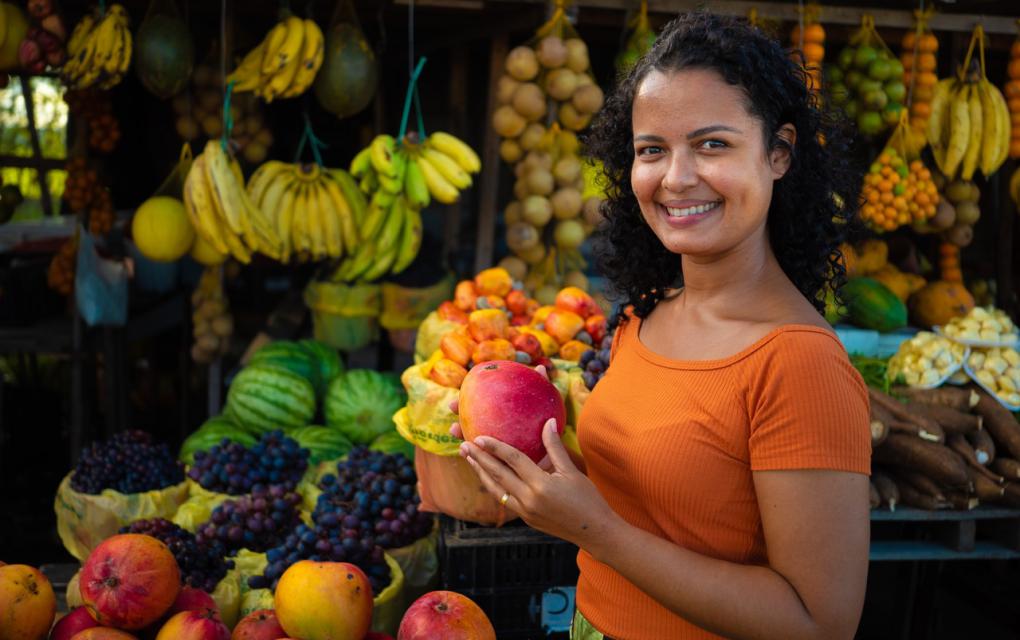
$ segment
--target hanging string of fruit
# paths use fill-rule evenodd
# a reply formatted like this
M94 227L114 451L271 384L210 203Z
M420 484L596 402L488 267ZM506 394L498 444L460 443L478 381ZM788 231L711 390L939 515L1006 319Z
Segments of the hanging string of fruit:
M867 224L877 231L892 231L904 225L924 223L935 218L940 198L931 173L924 165L919 156L920 147L907 141L914 135L905 112L901 112L901 121L889 142L871 166L865 178L862 193L864 203L861 208L861 216Z
M947 229L944 238L949 242L959 247L964 247L969 245L973 237L973 226L979 221L981 214L979 206L980 191L975 182L959 179L948 182L944 191L946 198L953 208L954 214L954 220L951 228Z
M418 79L426 61L422 57L412 74L405 99L399 135L380 134L351 161L350 172L368 201L366 212L359 224L360 243L356 252L343 261L331 278L336 282L370 282L388 273L399 273L406 269L418 254L422 240L423 226L421 212L433 199L446 205L458 201L461 192L473 185L471 175L481 170L480 158L468 145L451 134L439 131L426 136L421 111L417 108L417 131L408 131L408 123L412 102L416 95Z
M229 308L229 301L224 293L218 268L206 268L201 275L198 286L191 296L192 312L192 325L194 342L190 352L192 360L199 364L209 364L227 351L234 326L233 318Z
M68 105L70 113L85 120L88 128L88 144L90 149L104 153L111 153L116 146L121 136L119 122L113 113L112 103L108 93L93 87L88 89L65 91L64 99Z
M185 181L184 190L185 207L196 233L220 254L229 254L244 264L250 263L252 252L258 252L278 260L282 255L283 243L277 233L275 221L254 203L248 194L240 168L229 148L228 141L233 123L229 114L232 89L230 84L224 104L225 131L222 138L207 141L203 152L196 157Z
M68 58L61 73L65 83L71 88L80 89L95 85L102 89L109 89L119 84L129 67L132 53L132 38L129 28L129 19L126 9L120 4L112 4L102 13L98 7L84 16L74 28L67 45Z
M1002 164L1008 156L1010 140L1006 133L1010 126L1010 116L1006 101L999 90L988 81L985 73L984 32L980 23L974 29L963 65L955 76L941 80L936 86L932 102L931 116L928 122L927 134L935 160L943 174L951 180L958 175L965 181L970 181L979 168L985 177L992 175ZM980 65L973 56L976 48L979 55Z
M259 209L274 222L276 231L283 244L280 262L287 263L294 257L301 261L339 258L356 253L361 239L359 228L365 217L367 204L354 179L343 169L327 169L323 165L319 149L322 144L315 136L306 117L305 132L297 153L299 159L306 143L311 147L316 162L309 164L269 161L259 167L250 178L247 188L248 195Z
M625 44L623 48L617 55L614 64L619 75L627 73L653 46L657 37L649 22L647 0L641 0L638 10L632 18L627 23L625 33Z
M1005 95L1010 113L1011 125L1009 156L1014 159L1020 158L1020 34L1012 44L1010 50L1010 58L1007 70L1008 80L1005 86ZM1016 20L1019 28L1020 20Z
M61 245L49 264L47 275L47 283L49 288L62 295L69 296L74 290L74 285L76 270L78 242L77 233Z
M798 52L803 56L806 83L810 91L817 96L821 90L822 67L825 51L825 31L819 21L821 10L818 4L809 4L803 7L799 7L800 21L791 31L789 41L791 50ZM795 55L795 60L801 61L800 55Z
M563 272L581 269L586 265L578 250L592 228L581 218L585 208L583 167L576 132L583 129L603 104L604 96L591 75L588 48L567 20L563 0L558 0L555 12L528 43L514 48L507 56L504 75L498 81L497 108L493 114L493 127L502 138L500 153L503 160L515 167L514 199L505 210L507 244L513 253L531 267L529 286L536 290L544 285L557 286Z
M314 21L286 14L269 32L259 45L245 56L236 70L227 77L227 82L236 82L235 92L252 92L268 103L277 98L292 98L302 95L313 83L316 75L323 62L325 51L322 31Z
M904 66L888 48L876 30L874 17L869 14L863 14L861 28L851 37L849 45L840 51L836 65L827 65L826 71L830 86L829 97L832 104L843 108L848 118L856 122L859 131L866 136L875 136L897 125L906 95L906 88L903 82Z
M907 105L910 117L910 124L915 128L923 131L931 114L931 103L938 78L936 73L939 42L928 26L928 22L934 13L934 8L914 11L914 28L906 33L901 41L901 53L900 60L904 70L903 81L907 88Z

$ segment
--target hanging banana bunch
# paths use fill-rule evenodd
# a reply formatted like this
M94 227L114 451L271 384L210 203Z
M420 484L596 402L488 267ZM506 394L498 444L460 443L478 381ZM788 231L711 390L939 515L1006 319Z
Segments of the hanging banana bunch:
M280 261L287 264L294 255L303 260L337 259L355 254L361 239L359 229L365 218L367 203L353 178L343 169L327 169L318 164L294 164L277 161L269 161L260 166L250 178L247 189L249 197L266 216L274 220L274 227L282 243Z
M927 123L927 135L937 164L946 178L953 179L958 175L968 182L979 168L986 178L999 168L1008 156L1010 141L1010 117L1006 100L998 89L988 81L985 72L983 27L976 25L964 63L957 77L940 80L936 86L932 100L931 115ZM977 69L970 68L976 44L981 62Z
M275 259L282 258L283 245L272 219L256 206L245 189L244 179L237 161L226 151L220 138L207 142L203 152L195 158L184 184L184 203L191 222L199 236L221 254L229 254L242 263L248 264L254 251Z
M95 86L105 90L118 85L129 68L132 52L132 38L129 28L129 17L122 4L111 4L104 14L100 15L97 8L82 18L74 28L67 45L69 56L62 69L63 80L70 88L79 89Z
M238 92L252 91L268 103L277 98L292 98L302 95L312 84L324 58L324 38L321 30L314 21L290 15L276 24L259 45L245 56L236 70L227 77L227 82L236 82L234 90Z

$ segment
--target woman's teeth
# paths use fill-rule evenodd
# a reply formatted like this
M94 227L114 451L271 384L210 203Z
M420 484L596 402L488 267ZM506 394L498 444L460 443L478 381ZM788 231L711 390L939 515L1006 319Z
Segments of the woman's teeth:
M669 216L674 217L682 217L704 213L713 209L719 206L720 202L715 202L713 203L684 208L674 208L666 207Z

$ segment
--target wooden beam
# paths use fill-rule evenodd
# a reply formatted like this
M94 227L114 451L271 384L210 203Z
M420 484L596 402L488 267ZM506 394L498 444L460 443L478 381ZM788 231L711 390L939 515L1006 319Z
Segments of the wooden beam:
M44 168L48 170L60 170L64 168L67 160L61 159L40 158L19 156L0 155L0 167L32 168L37 169Z
M493 38L490 49L489 85L485 123L486 123L482 159L482 174L479 183L479 211L475 257L475 269L476 273L492 265L493 259L496 218L498 211L499 178L501 163L499 152L500 139L490 123L497 106L497 93L498 81L503 71L508 48L508 38L505 33Z

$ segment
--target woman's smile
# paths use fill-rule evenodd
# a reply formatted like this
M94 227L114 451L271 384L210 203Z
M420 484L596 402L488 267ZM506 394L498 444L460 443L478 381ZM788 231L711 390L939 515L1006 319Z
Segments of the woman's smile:
M675 227L692 225L718 212L724 201L720 199L712 201L696 201L692 200L676 201L670 201L660 205L659 209L666 215L668 224Z

